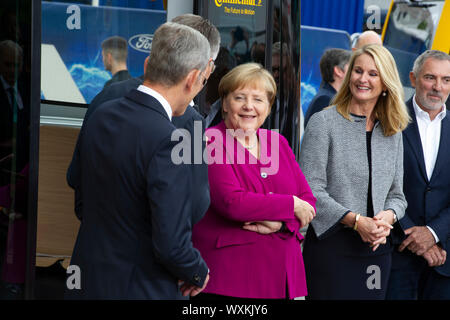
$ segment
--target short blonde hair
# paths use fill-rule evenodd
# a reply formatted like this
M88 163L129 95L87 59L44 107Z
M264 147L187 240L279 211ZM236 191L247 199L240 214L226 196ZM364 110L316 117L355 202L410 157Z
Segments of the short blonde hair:
M352 97L350 89L350 80L356 59L363 54L367 54L373 58L383 84L387 89L386 96L380 96L378 99L374 109L375 116L380 122L385 136L391 136L405 129L410 121L410 118L404 102L404 93L394 58L388 50L381 45L371 44L362 47L354 52L350 60L347 74L341 87L330 104L336 105L336 110L346 119L350 120L349 108Z
M218 90L222 103L225 97L230 93L240 88L247 87L251 87L265 90L266 92L269 103L269 110L270 110L275 100L277 88L273 75L257 63L245 63L234 68L225 75L221 80L219 84ZM223 107L222 109L222 116L224 117Z

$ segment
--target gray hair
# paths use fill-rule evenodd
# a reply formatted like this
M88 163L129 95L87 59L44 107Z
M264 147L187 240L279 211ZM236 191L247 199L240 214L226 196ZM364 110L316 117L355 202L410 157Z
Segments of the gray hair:
M208 63L210 56L210 46L206 38L198 31L190 27L176 23L170 22L166 22L155 31L152 43L152 48L149 61L146 68L145 79L149 81L167 86L173 86L177 84L187 76L193 69L204 70Z
M325 51L322 56L319 63L322 80L329 83L334 83L334 67L337 66L344 71L345 65L349 63L351 56L351 51L346 50L337 48L333 48Z
M431 58L443 61L450 61L450 55L444 52L436 50L427 50L424 52L415 60L412 72L413 72L416 78L419 74L424 64L428 58Z
M19 61L21 61L23 56L23 51L21 47L15 42L11 40L4 40L0 42L0 52L3 56L4 51L14 51L15 53L15 55Z
M127 40L119 36L113 36L104 40L101 45L102 49L106 52L110 53L112 57L115 61L121 62L125 62L127 58L128 49L128 45Z
M188 13L190 14L184 14L176 17L171 20L172 22L188 26L198 31L207 38L209 42L211 50L211 55L210 57L214 60L216 60L220 47L220 40L221 42L220 34L217 28L208 20L200 16Z

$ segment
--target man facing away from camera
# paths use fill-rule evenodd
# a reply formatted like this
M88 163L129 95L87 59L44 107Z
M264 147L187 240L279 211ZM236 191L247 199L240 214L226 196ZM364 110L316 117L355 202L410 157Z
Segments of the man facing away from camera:
M71 263L79 268L81 277L81 286L66 290L66 298L85 299L181 299L198 294L206 285L209 278L207 266L197 250L192 246L191 237L192 226L202 217L192 218L192 172L188 164L175 165L171 158L171 152L176 143L171 137L175 127L171 122L172 116L182 115L189 103L202 88L211 71L209 42L201 33L187 26L169 22L159 27L154 35L151 56L147 66L143 84L130 92L123 98L108 102L99 107L82 129L79 140L81 155L81 178L82 220L73 253Z

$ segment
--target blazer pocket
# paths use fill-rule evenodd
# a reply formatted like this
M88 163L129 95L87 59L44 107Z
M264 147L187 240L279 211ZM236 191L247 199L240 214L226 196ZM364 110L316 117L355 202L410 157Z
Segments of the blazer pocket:
M224 233L218 236L216 244L216 248L221 248L231 246L235 246L249 244L254 243L258 240L254 237L258 235L255 232L253 235L251 231L238 230L242 232L236 232Z

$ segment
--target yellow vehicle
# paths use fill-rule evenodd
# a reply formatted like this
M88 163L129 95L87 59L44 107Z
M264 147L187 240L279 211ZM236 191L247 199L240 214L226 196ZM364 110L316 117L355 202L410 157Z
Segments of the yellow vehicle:
M436 0L432 1L426 0L405 1L393 0L388 11L382 33L383 45L388 48L393 55L396 61L405 91L406 98L412 95L412 90L409 79L409 73L412 69L414 60L423 52L428 49L432 49L450 53L450 0Z

